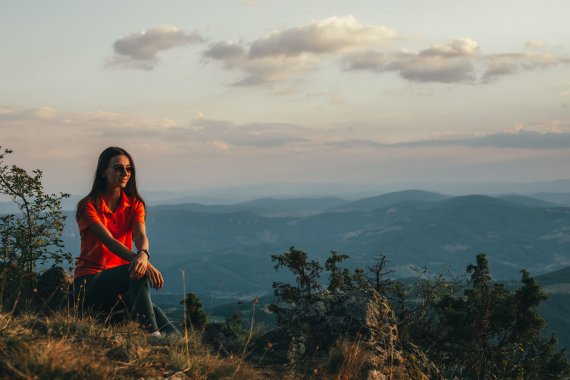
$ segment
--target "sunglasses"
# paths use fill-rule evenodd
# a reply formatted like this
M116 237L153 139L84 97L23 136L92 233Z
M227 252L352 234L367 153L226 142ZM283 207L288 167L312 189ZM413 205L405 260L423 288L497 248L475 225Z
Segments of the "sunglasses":
M124 166L117 164L115 165L113 165L113 170L117 173L122 173L131 174L132 171L134 171L134 168L130 166Z

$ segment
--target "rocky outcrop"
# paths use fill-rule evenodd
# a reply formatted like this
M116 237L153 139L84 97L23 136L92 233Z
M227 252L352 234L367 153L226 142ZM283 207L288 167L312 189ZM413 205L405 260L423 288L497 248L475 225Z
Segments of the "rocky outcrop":
M340 294L332 294L324 292L297 306L284 309L279 316L279 327L257 340L254 348L257 355L263 355L264 360L278 361L286 358L291 363L299 363L320 356L322 362L323 357L328 357L330 369L338 372L350 370L349 376L367 379L438 379L442 377L438 369L419 348L409 343L400 341L395 316L386 298L373 290L363 290Z
M46 308L49 310L56 310L65 307L69 304L69 297L73 280L71 276L61 267L54 267L47 270L38 277L37 283L36 302L40 308Z

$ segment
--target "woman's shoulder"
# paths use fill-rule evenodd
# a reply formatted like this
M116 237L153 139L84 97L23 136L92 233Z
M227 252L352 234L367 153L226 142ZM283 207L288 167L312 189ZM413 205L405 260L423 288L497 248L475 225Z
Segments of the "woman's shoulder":
M87 195L87 196L81 199L77 204L77 209L81 209L90 206L94 206L95 203L93 198L91 195Z
M83 214L84 216L86 211L89 213L95 212L97 211L97 207L93 198L89 195L80 200L77 204L76 211L76 220L79 220Z
M134 196L128 196L128 200L133 209L141 208L141 206L144 210L145 206L146 206L144 201L136 196L132 195Z
M75 216L79 217L85 210L93 210L98 211L99 209L98 205L95 199L90 195L88 195L80 200L77 204L77 215Z

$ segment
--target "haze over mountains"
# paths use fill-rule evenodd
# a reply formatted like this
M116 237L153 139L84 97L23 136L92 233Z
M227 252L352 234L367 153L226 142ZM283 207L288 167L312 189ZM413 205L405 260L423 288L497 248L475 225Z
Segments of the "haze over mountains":
M466 265L473 262L477 253L487 253L493 275L500 280L518 279L521 268L528 268L534 275L570 266L570 208L549 200L517 195L491 197L482 195L454 196L416 190L410 190L361 199L352 202L339 198L262 199L229 205L206 205L195 203L149 206L147 224L154 261L166 277L166 291L182 292L181 268L186 271L187 289L202 294L222 294L226 296L262 295L270 293L272 282L287 278L287 274L275 271L269 255L283 252L294 246L309 253L310 257L324 262L332 250L350 255L347 266L367 267L380 251L387 255L398 276L411 275L410 266L425 267L433 273L443 271L464 272ZM79 240L74 220L70 214L64 237L67 248L75 254L79 251Z

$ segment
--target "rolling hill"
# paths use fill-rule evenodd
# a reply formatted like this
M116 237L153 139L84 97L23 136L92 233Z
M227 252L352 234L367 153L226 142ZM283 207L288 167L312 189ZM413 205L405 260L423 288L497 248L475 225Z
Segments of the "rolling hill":
M350 266L367 267L380 250L388 256L391 266L401 277L410 274L410 266L426 266L432 273L449 270L463 272L466 265L472 262L477 253L486 252L494 274L499 280L518 278L520 268L527 268L535 275L570 265L570 208L558 207L536 207L488 196L436 197L433 201L425 200L425 194L420 192L416 199L408 194L393 194L380 202L372 202L369 210L331 211L304 216L270 217L257 215L253 212L258 205L254 202L250 211L246 208L238 212L199 212L179 207L155 207L150 209L147 225L154 261L167 278L167 291L179 291L182 285L180 268L185 269L188 289L203 294L223 294L227 296L270 294L273 281L286 279L288 274L274 271L270 255L283 252L293 245L308 252L311 257L324 261L332 249L351 256ZM66 246L74 253L78 252L78 236L72 217L65 233Z

